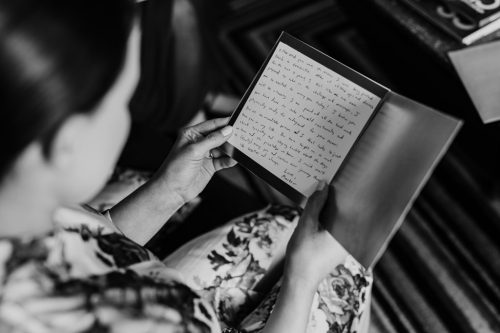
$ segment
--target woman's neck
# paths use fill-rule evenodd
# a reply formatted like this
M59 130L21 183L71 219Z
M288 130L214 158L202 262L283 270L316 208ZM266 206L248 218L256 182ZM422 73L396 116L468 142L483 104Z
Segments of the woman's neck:
M48 195L47 188L40 183L36 184L21 180L6 180L1 184L0 191L0 237L16 237L33 236L50 230L52 226L52 216L54 211L58 206L53 196Z

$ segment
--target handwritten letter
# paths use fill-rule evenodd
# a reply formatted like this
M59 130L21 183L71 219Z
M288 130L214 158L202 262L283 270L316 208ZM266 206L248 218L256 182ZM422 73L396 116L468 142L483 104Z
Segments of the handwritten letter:
M280 42L247 100L234 124L234 133L228 142L289 185L307 197L314 192L318 182L322 180L330 182L380 101L379 97L285 44Z

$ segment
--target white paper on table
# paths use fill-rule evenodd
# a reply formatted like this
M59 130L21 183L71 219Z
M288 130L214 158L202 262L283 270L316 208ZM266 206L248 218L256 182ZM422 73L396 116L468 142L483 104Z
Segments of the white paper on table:
M500 120L500 41L497 41L456 51L450 52L449 56L457 72L481 118L484 123L488 123Z

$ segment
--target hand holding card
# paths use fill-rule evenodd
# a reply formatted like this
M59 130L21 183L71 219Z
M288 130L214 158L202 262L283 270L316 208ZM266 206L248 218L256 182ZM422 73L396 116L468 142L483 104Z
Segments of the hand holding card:
M322 180L335 186L338 200L338 217L333 221L326 221L326 227L347 250L366 267L372 265L400 224L418 193L460 128L461 122L397 94L289 35L283 32L233 114L229 123L233 128L233 134L224 149L229 155L297 203L303 204Z

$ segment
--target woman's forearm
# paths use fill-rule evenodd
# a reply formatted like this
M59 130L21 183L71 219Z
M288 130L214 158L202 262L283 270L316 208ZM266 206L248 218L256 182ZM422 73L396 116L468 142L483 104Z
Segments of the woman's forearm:
M313 298L317 288L316 285L302 279L291 277L285 275L280 289L280 293L273 311L265 326L263 333L276 333L280 332L295 333L302 333L306 332L308 322Z
M164 182L152 179L146 183L116 205L110 211L110 215L113 222L118 229L122 231L125 235L139 244L144 245L184 203L181 196L167 188Z

